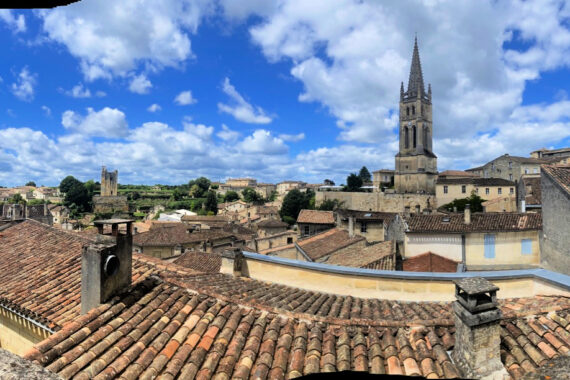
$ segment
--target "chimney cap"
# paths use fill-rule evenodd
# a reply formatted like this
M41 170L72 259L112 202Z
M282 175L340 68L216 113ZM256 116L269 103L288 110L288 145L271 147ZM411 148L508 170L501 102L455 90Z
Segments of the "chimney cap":
M116 218L118 219L113 219L97 220L93 222L95 226L96 225L114 225L128 223L132 223L135 221L131 219L120 219Z
M468 277L456 280L453 280L456 286L463 290L466 294L471 295L476 295L500 290L497 286L492 283L484 278L480 277Z

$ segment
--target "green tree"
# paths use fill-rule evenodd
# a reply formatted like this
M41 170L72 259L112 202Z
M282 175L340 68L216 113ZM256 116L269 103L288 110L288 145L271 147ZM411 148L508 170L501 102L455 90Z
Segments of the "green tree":
M483 208L482 204L485 200L476 194L474 190L469 197L457 199L441 207L449 211L453 211L454 207L457 207L457 212L463 212L465 209L465 205L468 204L470 205L470 210L473 212L482 212Z
M67 193L72 186L76 184L81 182L71 175L66 177L61 181L59 188L61 193Z
M224 197L224 202L231 202L239 199L239 196L237 192L233 191L229 190L231 191L227 191Z
M311 191L307 191L307 193L303 193L297 189L292 189L285 197L280 211L280 215L283 221L290 224L294 224L299 214L302 209L308 209L310 206L310 201L314 193Z
M242 192L242 194L244 201L250 203L262 201L262 197L252 188L246 187Z
M364 183L365 182L371 182L371 175L367 168L364 165L360 170L359 174L358 175Z
M30 181L26 183L25 186L31 186L36 187L36 183L34 181Z
M16 193L7 200L7 203L10 204L26 204L26 200L24 199L20 193Z
M172 194L172 198L176 201L178 201L182 200L185 194L183 191L183 190L178 187L176 187L173 192Z
M86 189L88 194L88 198L91 200L95 194L96 190L100 190L100 184L98 188L96 183L92 180L88 180L84 185Z
M272 191L270 195L267 200L267 201L272 202L276 200L278 196L278 192L275 190L273 191Z
M209 190L211 183L211 182L208 178L204 177L200 177L198 178L190 181L189 184L191 196L193 194L192 190L195 184L199 189L198 191L194 191L194 197L203 197L205 193Z
M351 173L347 178L347 185L346 187L348 192L355 192L360 191L360 187L361 187L363 183L362 178L358 176L354 173Z
M192 184L189 192L190 196L194 198L200 198L202 195L202 191L200 187L196 184Z
M340 201L337 199L327 199L322 202L318 208L318 210L325 211L333 211L341 207L344 202Z
M71 208L72 205L75 205L78 213L85 212L89 210L90 202L89 194L87 189L83 183L77 180L68 190L65 194L64 205Z
M211 191L208 191L205 203L205 208L206 212L210 213L211 212L215 215L216 215L218 211L217 202L217 198L215 192Z

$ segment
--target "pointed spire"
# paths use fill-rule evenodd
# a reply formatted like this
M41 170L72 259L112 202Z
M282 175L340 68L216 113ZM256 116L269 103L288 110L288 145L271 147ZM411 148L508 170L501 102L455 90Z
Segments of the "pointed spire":
M403 82L401 82L400 95L400 100L403 100L404 98L404 86Z
M417 41L417 35L414 44L412 62L411 66L407 92L409 97L422 96L425 92L423 77L421 66Z
M428 100L431 101L432 96L431 83L428 83Z

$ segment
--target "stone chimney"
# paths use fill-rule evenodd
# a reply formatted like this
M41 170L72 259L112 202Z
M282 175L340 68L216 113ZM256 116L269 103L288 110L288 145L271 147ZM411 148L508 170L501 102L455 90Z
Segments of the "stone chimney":
M456 301L452 304L455 316L455 344L452 354L452 358L464 377L469 378L501 379L508 375L500 359L500 321L503 315L497 305L496 292L500 289L482 277L472 277L454 281L456 288Z
M467 226L468 225L471 223L471 214L470 205L468 204L465 205L464 214L464 222Z
M132 220L116 219L94 221L94 223L100 233L97 242L88 246L83 249L81 265L81 313L85 314L90 310L108 301L114 296L128 289L131 284L132 276ZM110 236L106 237L105 229L106 226L110 226ZM124 231L120 231L119 227L123 225L126 227Z
M221 257L222 257L222 261L220 269L220 273L230 274L238 277L243 275L245 258L241 249L237 247L233 247L223 251Z
M349 216L348 219L348 233L350 238L354 237L354 228L355 220L354 216Z

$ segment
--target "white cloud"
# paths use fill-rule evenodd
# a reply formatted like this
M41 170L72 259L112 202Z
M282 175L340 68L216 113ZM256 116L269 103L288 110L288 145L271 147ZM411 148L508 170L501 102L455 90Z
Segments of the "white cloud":
M21 13L16 17L13 11L8 9L0 9L0 20L4 21L14 32L18 33L26 31L26 25L25 18Z
M47 106L43 105L42 107L41 105L41 108L44 113L47 117L51 117L52 111L51 113L51 109Z
M12 84L11 88L14 95L18 98L23 101L31 102L33 100L35 91L35 87L37 83L37 74L30 73L27 67L24 67L18 75L17 81Z
M251 153L276 154L283 154L288 152L288 148L280 138L272 136L271 132L261 129L255 131L251 136L246 137L240 146L244 152Z
M148 113L149 112L154 113L160 111L162 109L160 105L155 103L151 105L147 108Z
M80 83L76 85L70 90L66 91L64 91L65 94L74 98L89 98L92 96L91 91L87 88L81 83Z
M87 108L87 115L83 116L73 111L69 110L65 111L62 115L62 125L67 129L84 135L105 137L109 138L120 137L124 137L129 133L127 124L125 114L119 110L106 107L99 111L95 111L91 108Z
M40 16L43 20L43 29L47 37L52 41L63 44L73 56L80 60L80 66L86 80L94 80L100 78L111 78L116 75L124 76L133 71L141 64L157 70L167 67L180 68L186 60L192 57L191 43L189 35L196 32L202 18L214 9L214 4L204 0L191 1L187 0L167 0L159 2L148 0L124 0L110 5L96 1L83 1L67 6L39 12Z
M230 82L229 78L225 77L222 90L233 100L233 105L230 105L222 103L218 103L218 107L219 111L230 114L238 120L246 123L261 124L267 124L271 122L272 118L268 116L262 108L258 106L253 106L246 101L241 94L239 94L235 88Z
M129 86L129 90L134 93L141 94L148 94L151 88L152 88L152 84L144 74L140 74L142 75L135 76L132 80Z
M293 135L289 134L280 134L279 137L281 140L289 142L298 142L306 138L304 133L300 133L298 134Z
M195 98L194 99L190 90L188 90L180 93L175 97L174 102L178 104L179 105L189 105L194 104L198 101Z
M217 133L216 135L221 139L225 141L235 141L239 138L240 134L239 132L232 130L224 124L222 124L222 130Z

